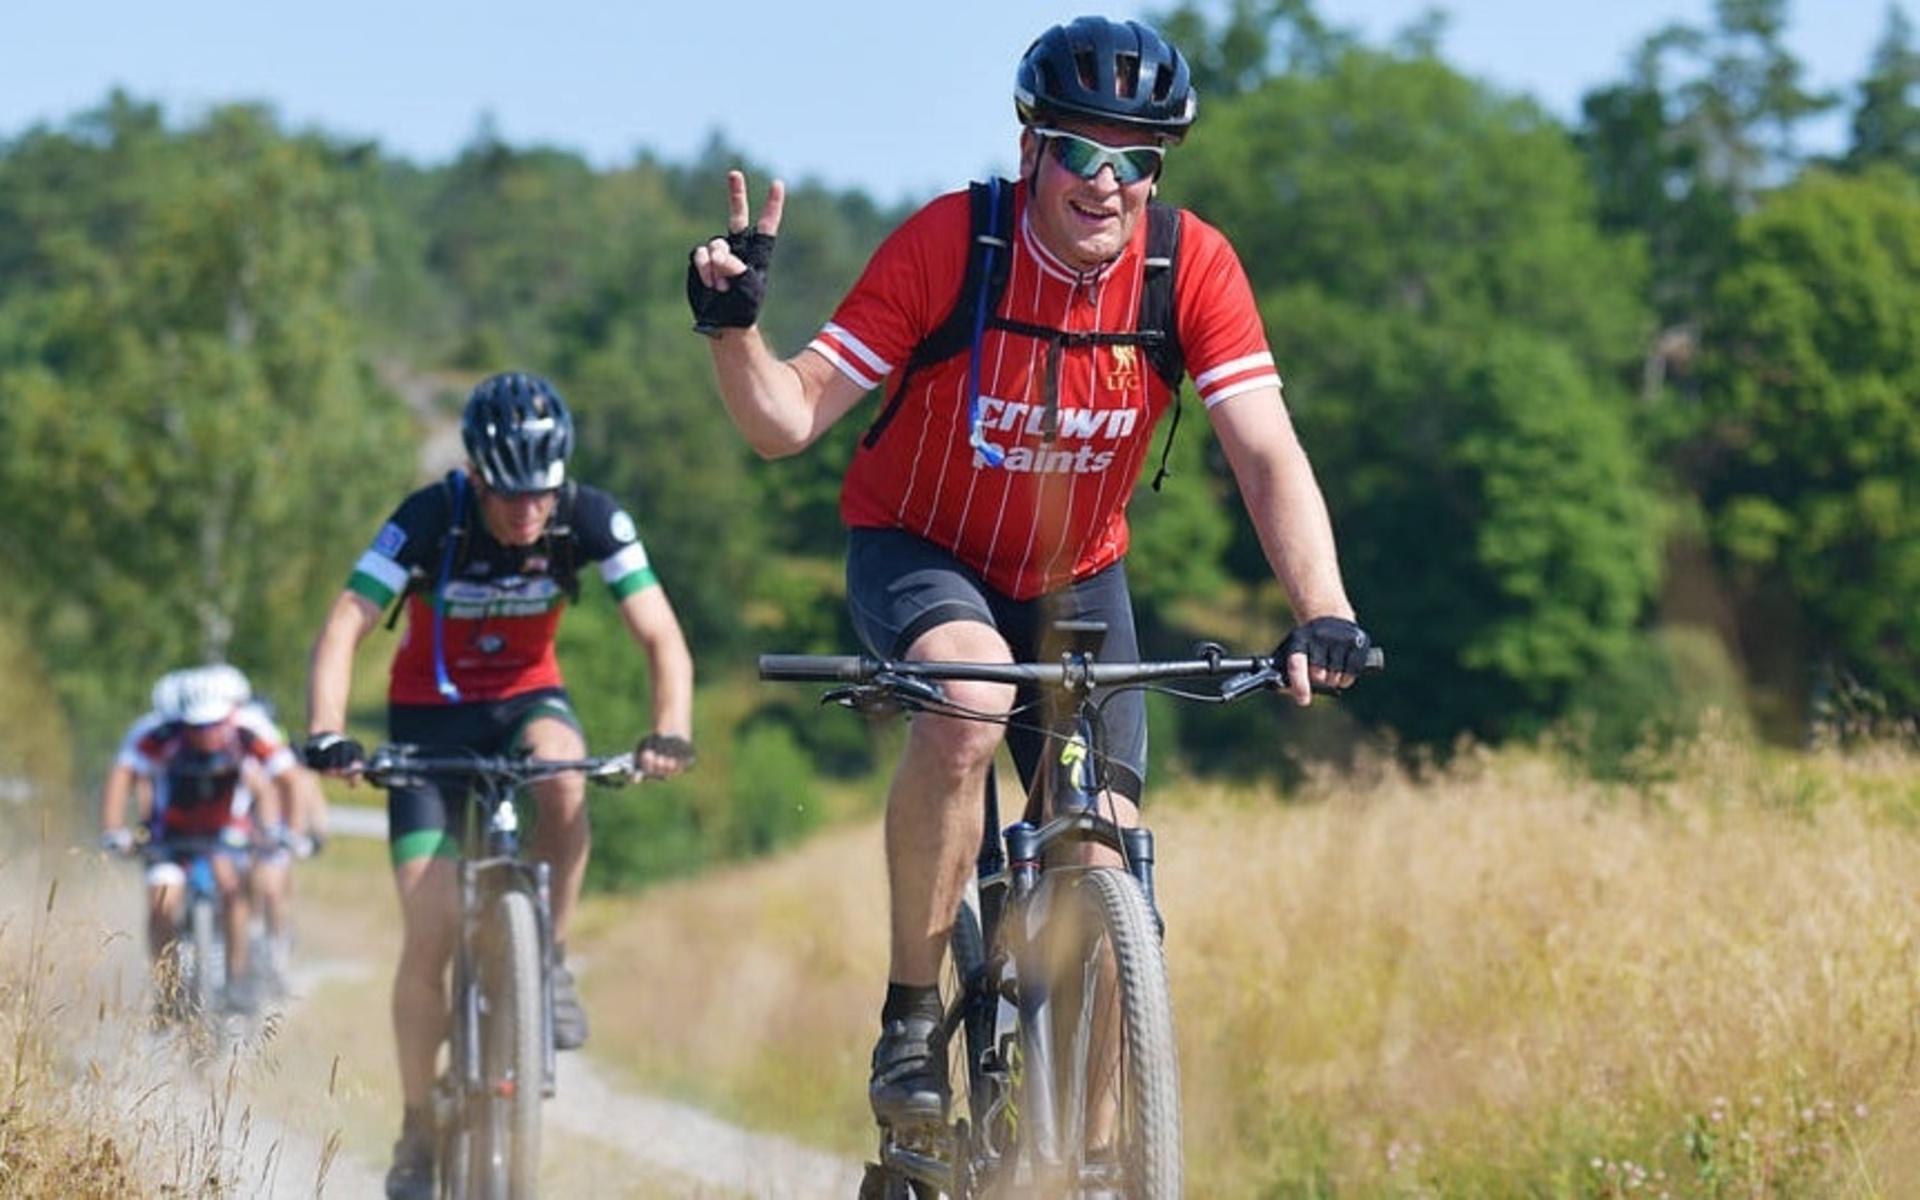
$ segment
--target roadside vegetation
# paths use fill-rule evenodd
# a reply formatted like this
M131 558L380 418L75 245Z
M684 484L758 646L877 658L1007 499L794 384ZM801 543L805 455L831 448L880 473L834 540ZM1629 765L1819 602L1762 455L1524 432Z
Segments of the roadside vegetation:
M1911 743L1787 756L1718 730L1674 752L1657 784L1601 784L1556 751L1464 751L1445 766L1412 773L1386 760L1310 781L1291 804L1264 790L1207 784L1161 788L1151 807L1178 1025L1191 1190L1205 1196L1759 1197L1900 1195L1920 1171L1920 949L1920 755ZM871 1150L864 1104L865 1059L884 965L884 880L877 825L865 823L823 835L782 856L591 905L581 935L596 964L586 979L602 1055L637 1083L713 1106L737 1119L858 1153Z

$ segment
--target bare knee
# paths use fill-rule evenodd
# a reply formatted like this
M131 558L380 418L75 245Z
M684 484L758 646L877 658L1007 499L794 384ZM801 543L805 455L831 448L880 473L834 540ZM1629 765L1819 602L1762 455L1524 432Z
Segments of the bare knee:
M909 739L919 766L955 779L967 777L989 766L1005 732L1000 724L950 717L919 714L913 720ZM1004 713L1009 705L1010 689L990 686L945 685L950 700L971 710Z

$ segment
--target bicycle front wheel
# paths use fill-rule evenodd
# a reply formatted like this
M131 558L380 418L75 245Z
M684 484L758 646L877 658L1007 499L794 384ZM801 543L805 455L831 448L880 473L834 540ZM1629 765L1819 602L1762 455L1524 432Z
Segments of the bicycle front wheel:
M481 1094L470 1098L473 1194L483 1200L529 1200L536 1195L543 1082L540 951L533 899L524 892L506 891L499 896L481 938L477 967L480 1016L478 1035L481 1058Z
M191 1000L198 1014L205 1016L218 1013L225 983L225 956L221 933L220 902L210 897L196 896L190 900L190 929L192 953Z
M1182 1186L1181 1121L1177 1057L1165 965L1155 916L1136 880L1120 869L1050 870L1050 909L1040 946L1051 987L1046 1019L1050 1029L1050 1085L1059 1170L1070 1194L1118 1194L1141 1200L1179 1197Z

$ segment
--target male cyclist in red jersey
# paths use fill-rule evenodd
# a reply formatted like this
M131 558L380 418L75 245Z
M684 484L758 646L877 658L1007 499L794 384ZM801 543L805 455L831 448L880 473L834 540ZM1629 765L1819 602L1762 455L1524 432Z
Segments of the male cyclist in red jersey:
M575 571L592 567L611 591L629 633L646 654L651 672L653 731L637 746L636 769L649 777L674 775L691 763L692 660L676 618L630 517L609 494L566 478L574 431L571 416L556 388L538 376L505 372L477 384L464 410L462 432L469 465L408 496L378 533L326 618L312 651L307 762L324 773L351 774L364 762L364 748L343 734L353 654L387 605L403 597L408 626L391 668L388 719L392 740L493 755L522 749L542 759L581 759L587 750L553 651L562 606L577 592ZM424 785L389 788L390 846L405 935L393 991L393 1016L406 1115L386 1184L390 1198L433 1195L433 1130L429 1106L437 1052L446 1030L448 965L457 936L457 859L467 810L464 780L431 778ZM570 775L534 785L538 814L534 851L552 867L555 1044L569 1050L585 1041L587 1024L563 950L588 859L589 835L582 778Z
M845 472L841 511L849 530L848 585L852 621L870 651L886 658L1001 662L1035 657L1053 619L1104 620L1107 657L1138 657L1122 557L1129 543L1124 509L1172 388L1146 361L1163 339L1141 337L1143 300L1163 257L1148 263L1149 202L1169 153L1190 128L1198 108L1184 57L1146 25L1088 17L1048 29L1029 48L1015 72L1021 180L1011 185L1011 222L980 233L967 192L935 198L886 239L830 320L799 355L776 359L756 325L786 194L776 179L751 231L745 177L729 173L730 230L691 252L687 285L697 329L708 334L723 403L750 445L766 458L799 453L885 381L888 395ZM1283 405L1280 382L1245 274L1225 237L1190 212L1168 211L1178 222L1170 330L1231 467L1265 553L1299 623L1281 645L1291 696L1306 705L1312 686L1348 687L1370 645L1344 592L1325 503ZM890 977L869 1090L876 1118L894 1126L940 1120L947 1098L936 979L949 927L977 849L985 784L1000 727L919 714L889 789L886 823L892 926ZM1131 691L1105 705L1106 744L1117 752L1116 817L1135 824L1145 762L1145 702ZM950 682L942 686L957 707L1006 712L1016 694L1002 685ZM961 351L924 352L966 314L962 299L979 307ZM1019 731L1006 735L1024 778L1032 779L1040 742ZM997 268L1005 284L990 312L968 278Z

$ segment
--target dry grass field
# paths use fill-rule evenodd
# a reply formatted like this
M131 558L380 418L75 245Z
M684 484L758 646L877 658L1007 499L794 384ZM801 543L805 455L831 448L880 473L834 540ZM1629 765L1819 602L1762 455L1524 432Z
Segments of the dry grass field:
M1660 784L1631 789L1590 782L1544 751L1465 755L1418 780L1390 766L1318 782L1285 804L1268 795L1190 787L1153 809L1181 1048L1191 1194L1205 1196L1899 1196L1920 1194L1920 759L1907 749L1787 756L1714 735L1685 750ZM597 963L589 981L601 1052L642 1083L709 1104L745 1121L855 1151L865 1146L864 1066L884 971L884 900L877 828L867 825L832 832L783 857L594 906L582 939Z

